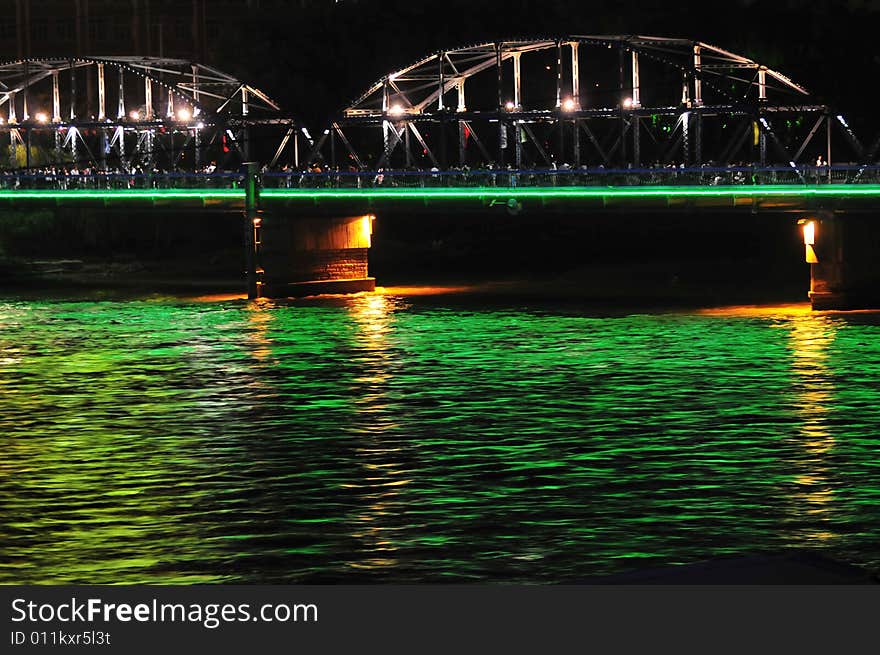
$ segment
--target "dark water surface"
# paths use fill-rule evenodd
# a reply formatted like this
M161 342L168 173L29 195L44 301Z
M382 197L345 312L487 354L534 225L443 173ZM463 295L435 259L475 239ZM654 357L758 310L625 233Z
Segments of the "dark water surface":
M0 582L42 583L351 582L497 581L553 582L738 553L805 548L880 570L880 314L814 315L802 308L592 316L569 307L477 307L381 294L278 304L170 299L113 302L5 301L0 309Z

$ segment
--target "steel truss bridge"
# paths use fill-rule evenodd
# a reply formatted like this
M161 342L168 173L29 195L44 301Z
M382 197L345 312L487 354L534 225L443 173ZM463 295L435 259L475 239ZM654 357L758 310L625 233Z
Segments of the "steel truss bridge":
M495 42L438 52L380 78L338 116L324 132L310 158L330 165L365 169L418 167L423 169L486 166L493 168L543 168L566 163L572 166L639 167L650 164L724 166L739 163L799 165L818 161L868 163L875 158L880 140L867 147L855 136L845 119L786 76L748 58L700 41L647 36L572 36L554 39Z
M52 169L56 171L168 170L235 169L253 157L278 159L289 145L292 150L312 147L306 130L265 93L231 75L199 63L175 59L136 57L74 57L30 59L0 63L0 139L6 139L6 157L0 156L0 170Z
M223 184L195 177L171 178L176 173L238 171L244 161L260 161L265 167L264 184L286 189L391 187L586 186L862 183L872 182L880 137L866 147L842 116L788 77L746 57L700 41L646 36L567 36L562 38L493 42L440 51L382 77L339 113L314 142L307 129L262 91L233 76L200 63L165 58L99 57L32 59L0 63L0 188L18 191L42 186L59 190L179 187L186 179L197 187Z

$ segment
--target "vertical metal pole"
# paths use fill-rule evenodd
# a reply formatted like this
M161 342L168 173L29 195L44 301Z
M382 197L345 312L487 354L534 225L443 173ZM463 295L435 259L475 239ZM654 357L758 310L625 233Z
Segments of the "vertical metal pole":
M757 138L759 150L759 162L762 166L766 164L767 130L770 128L765 119L759 112L757 120L753 124L755 129L757 129Z
M193 137L194 145L194 158L193 158L195 170L197 171L201 168L202 164L201 134L201 129L197 126L193 127L194 133Z
M76 81L76 74L73 60L71 59L69 62L71 93L71 98L69 118L72 123L76 117L76 95L77 97L76 88L77 88Z
M557 41L556 46L556 66L557 70L556 81L556 107L561 109L562 105L563 79L562 50L562 45L561 41Z
M693 50L694 54L693 58L694 78L694 98L693 98L695 106L701 106L702 104L701 70L701 47L695 43Z
M499 142L497 167L500 168L504 165L504 150L507 144L506 123L504 116L503 88L502 51L503 44L499 43L496 46L497 90L499 113Z
M9 103L8 124L17 124L16 103L16 93L12 91L9 95Z
M151 121L154 119L154 112L152 90L152 78L146 77L144 81L145 109L145 113L144 120ZM144 144L145 146L146 162L149 167L153 162L153 136L152 127L147 127ZM148 33L150 31L148 25Z
M390 158L391 146L391 139L390 132L391 126L387 118L383 118L382 124L383 136L384 158L386 161ZM387 117L389 109L390 100L389 95L389 85L387 81L383 84L383 93L382 106L383 116Z
M702 157L702 124L703 120L701 111L697 111L694 116L694 163L701 166L703 162Z
M521 81L521 52L514 52L513 57L514 93L514 101L515 111L520 111L522 107L522 103L521 92L522 88ZM514 123L514 158L516 169L522 169L522 148L521 141L522 129L520 121L517 119Z
M57 70L52 71L53 93L53 105L52 120L55 124L61 122L60 90L59 85L59 71Z
M522 130L521 121L517 120L515 124L514 136L515 140L515 165L517 169L522 169L522 136L523 132Z
M637 51L633 50L631 54L632 60L632 107L636 108L640 107L640 89L639 66L639 56Z
M635 115L631 117L633 133L633 161L634 167L638 168L641 164L640 157L640 117Z
M299 159L299 132L295 130L294 135L294 166L298 169L300 164Z
M337 164L336 151L336 130L331 128L330 135L330 140L331 158L330 162L331 168L335 169Z
M26 142L25 146L26 150L26 168L30 170L31 164L31 128L27 126L26 131Z
M444 86L445 82L444 75L444 63L445 53L441 51L438 56L439 71L438 88L438 110L441 111L445 110L444 103Z
M689 163L690 150L689 135L690 112L683 112L681 119L682 121L682 146L683 162L686 167Z
M458 122L459 146L459 165L463 167L466 165L466 138L465 131L466 127L464 121L460 120Z
M556 47L556 66L557 70L556 89L556 105L558 112L556 124L558 131L558 151L560 163L565 162L565 129L566 121L562 121L562 105L563 83L563 65L562 42L557 40Z
M194 165L196 170L200 169L202 164L201 135L201 130L197 125L194 129ZM197 106L200 100L198 66L192 63L191 68L192 76L193 98ZM195 7L194 9L194 23L197 22ZM194 116L199 112L197 107L193 111ZM204 45L205 35L202 31L202 42Z
M458 99L457 112L465 112L466 110L465 82L465 78L461 77L457 82Z
M513 55L514 94L514 105L517 112L521 107L521 63L520 61L521 53L516 51Z
M758 71L758 89L759 93L758 96L760 101L766 101L767 97L766 92L766 69L762 66Z
M105 84L104 63L97 63L98 99L98 120L101 121L105 120L106 116L105 107Z
M624 95L626 86L625 75L625 57L626 53L623 45L618 45L618 97L619 117L619 132L620 154L620 161L623 166L627 164L626 143L625 135L626 125L626 119L624 113Z
M121 119L125 117L124 85L124 71L122 66L117 67L118 81L118 96L117 119Z
M246 162L244 166L245 174L245 194L244 238L246 269L246 279L248 298L255 299L259 297L260 289L257 273L257 245L260 240L258 234L261 224L259 216L259 188L258 179L259 165L255 162Z
M831 167L832 163L832 119L829 114L826 118L826 164L828 168L827 173L827 181L830 183L832 179Z
M145 120L150 121L154 119L154 114L152 92L152 82L151 78L145 78Z
M241 129L242 141L242 147L243 155L246 159L250 159L250 131L246 122L244 122ZM242 92L242 115L245 120L249 114L249 91L247 87L243 85Z
M191 67L192 75L193 93L193 97L196 103L199 103L200 99L198 67L196 64L192 64Z
M125 134L124 127L120 124L117 128L117 145L119 156L121 161L124 161L125 153L125 142L124 138Z
M405 123L404 134L405 160L405 166L408 168L412 167L411 143L410 142L410 127L408 122Z
M579 82L579 42L570 42L571 54L572 76L572 98L575 104L575 109L580 109L581 104Z
M24 67L24 74L25 76L23 92L23 120L28 122L29 118L28 103L29 79L29 62L25 62ZM30 138L28 130L28 139Z

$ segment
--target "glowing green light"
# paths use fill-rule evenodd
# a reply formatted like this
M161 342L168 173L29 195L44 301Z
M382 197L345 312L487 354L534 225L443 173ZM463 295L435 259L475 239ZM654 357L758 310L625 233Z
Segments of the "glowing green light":
M293 189L264 189L260 196L266 198L313 199L329 198L338 199L457 199L514 198L601 198L702 197L803 197L820 196L824 197L873 196L880 197L880 185L867 185L749 185L725 187L709 186L663 186L516 188L496 187L450 188L346 189L309 190Z
M144 190L139 188L130 190L48 190L0 191L0 200L104 200L127 199L134 200L171 199L236 199L243 198L244 191L236 189L213 189L209 190L193 189Z
M318 201L323 199L359 201L380 200L447 200L540 199L586 199L711 198L749 198L753 199L786 197L793 198L830 197L838 198L861 197L880 197L880 184L853 185L841 184L822 185L772 185L712 186L544 187L470 187L335 189L263 189L260 196L265 199ZM236 205L244 201L244 191L240 189L140 189L136 190L0 190L0 201L42 201L46 202L109 201L162 201L171 200L226 201Z

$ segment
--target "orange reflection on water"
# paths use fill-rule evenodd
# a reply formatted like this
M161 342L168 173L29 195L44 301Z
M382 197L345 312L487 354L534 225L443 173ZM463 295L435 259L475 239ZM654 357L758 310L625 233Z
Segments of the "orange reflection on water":
M743 317L792 318L809 316L820 317L825 316L880 313L880 310L871 309L857 310L832 310L814 311L809 303L789 303L791 304L768 305L742 305L726 306L698 309L694 312L700 315L724 317Z
M235 300L247 300L248 297L246 293L225 293L221 294L212 294L204 295L188 298L186 298L192 302L207 303L214 303L227 302Z
M793 304L769 305L745 305L727 306L698 309L695 313L702 315L723 317L727 318L734 317L756 317L781 318L805 316L812 314L810 303L791 303Z
M473 285L461 285L457 286L406 286L376 287L376 293L384 295L405 296L423 296L446 295L459 294L477 291L479 288Z

